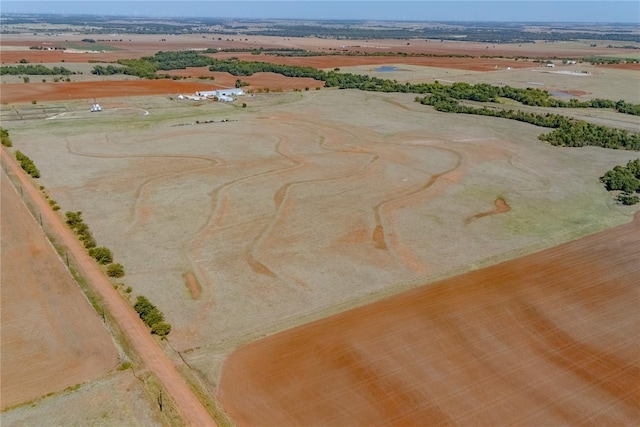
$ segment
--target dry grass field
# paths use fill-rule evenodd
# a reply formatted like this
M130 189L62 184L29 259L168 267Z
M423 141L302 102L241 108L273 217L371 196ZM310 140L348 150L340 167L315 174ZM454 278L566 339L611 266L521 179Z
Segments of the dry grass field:
M238 423L252 424L228 384L242 368L250 347L231 357L228 374L223 363L235 350L258 339L423 285L568 242L630 221L638 208L618 206L597 179L610 168L638 157L638 153L594 148L556 148L540 142L536 137L547 130L523 123L493 118L440 113L414 102L414 95L327 89L315 90L314 82L263 75L248 77L252 89L277 88L283 92L257 93L230 103L177 100L175 94L232 85L236 77L215 73L215 82L196 80L205 69L188 69L181 73L195 78L181 81L98 80L87 75L71 83L17 83L3 80L1 114L15 146L32 158L42 173L41 181L64 211L81 211L99 245L109 247L126 270L124 283L157 304L173 327L169 343L207 385L212 396L219 395ZM638 82L633 70L591 67L588 76L551 73L527 62L438 63L438 57L418 64L393 58L368 62L336 57L323 66L405 81L460 81L539 87L584 99L598 97L638 102L638 93L627 89ZM158 44L156 36L132 36L133 42L116 52L77 54L36 51L42 63L83 67L97 55L103 61L153 54L158 50L209 47L210 41L184 36ZM548 325L550 317L562 315L555 306L539 316L519 304L532 292L505 281L512 292L503 296L487 284L493 302L469 307L471 311L497 311L516 303L519 315L531 315L532 335ZM494 363L507 364L523 357L516 331L500 342L481 341L480 334L499 332L479 326L464 333L477 334L483 346L478 357L504 357ZM587 44L544 50L542 45L495 47L504 53L549 56L589 51ZM636 130L638 119L609 112L568 112L601 123ZM564 325L592 327L602 313L576 308ZM375 360L376 352L358 341L357 327L353 335L332 346L337 355L359 346ZM437 53L485 52L485 45L447 43L452 50L423 42ZM2 61L32 53L17 49L18 41L3 37ZM340 384L353 385L339 375L340 363L320 366ZM324 46L328 41L298 39L288 42L294 47ZM616 398L601 400L595 394L567 398L616 404ZM90 114L88 102L97 96L104 111ZM457 340L441 330L442 344L458 348ZM458 414L460 423L473 415L450 406L445 412ZM551 284L541 283L539 293L566 291ZM383 63L396 66L399 71L379 73L374 70ZM306 423L310 420L285 416L276 422ZM539 365L519 366L527 379ZM262 39L264 46L281 46L284 40ZM604 311L618 310L618 293ZM377 48L396 49L390 41L377 41ZM410 349L388 363L417 355ZM528 421L559 421L543 414ZM514 350L500 352L496 346L514 344ZM629 296L637 291L624 285L620 293ZM544 352L551 334L537 344ZM461 391L472 378L458 378ZM362 420L378 419L376 413L367 413ZM410 393L393 399L420 398ZM306 354L300 353L300 366L305 366ZM345 375L362 375L358 367ZM509 320L488 315L487 321ZM624 422L626 415L607 419ZM350 392L336 389L334 397ZM275 412L282 401L270 403ZM255 400L264 403L266 398L257 394ZM519 409L532 402L518 401ZM557 378L570 375L560 369ZM489 402L496 410L503 403ZM637 239L628 243L637 250ZM572 71L559 66L554 71Z
M69 426L134 427L145 427L166 425L164 421L158 414L156 402L152 401L140 381L133 376L132 371L128 370L123 372L114 372L104 377L96 378L76 389L44 398L26 405L20 406L0 414L0 423L5 427L38 427L43 425L64 427Z

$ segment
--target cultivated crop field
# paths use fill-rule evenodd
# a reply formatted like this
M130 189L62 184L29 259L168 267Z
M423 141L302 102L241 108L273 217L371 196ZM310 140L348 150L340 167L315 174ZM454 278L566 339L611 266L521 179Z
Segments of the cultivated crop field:
M276 358L268 358L276 371L264 371L254 355L289 354L302 390L315 387L340 401L345 394L359 396L353 407L365 425L376 418L384 424L429 413L435 423L473 421L474 411L455 407L409 414L393 408L376 413L364 401L374 404L384 388L367 368L407 385L394 399L428 401L424 389L439 380L443 394L454 399L437 372L460 368L470 377L447 377L469 400L478 390L468 384L493 381L486 365L472 365L479 359L503 366L527 356L524 346L572 359L567 346L590 339L583 333L555 348L549 324L557 321L564 328L591 328L602 319L600 334L637 322L628 306L637 288L625 281L603 298L603 310L592 309L582 296L600 295L593 288L566 289L575 272L536 282L536 263L520 257L633 221L637 208L617 205L598 179L609 169L638 157L638 152L592 148L556 148L536 139L549 129L497 118L441 113L413 101L416 95L329 89L308 79L290 79L266 73L245 78L256 91L231 103L179 100L177 94L232 85L237 77L204 69L175 71L184 76L215 76L215 83L190 77L184 81L107 79L102 83L94 76L67 83L3 83L1 117L16 147L28 154L42 172L42 183L64 211L81 211L99 246L109 247L127 272L121 281L156 304L173 327L166 350L174 360L183 359L238 424L256 424L246 412L265 405L273 409L273 424L313 424L311 405L326 412L321 403L301 403L300 416L277 412L292 392ZM538 87L584 99L597 97L638 102L638 92L624 90L637 81L633 70L589 66L587 77L551 72L530 63L506 62L495 68L483 58L476 64L415 63L394 58L359 58L326 58L326 68L342 67L345 72L373 74L381 64L393 65L399 70L374 75L409 82L456 81ZM520 260L509 277L487 273L482 293L489 300L471 304L478 295L455 282L457 275L516 258ZM635 116L585 109L560 112L611 126L634 130L639 124ZM397 367L418 352L432 351L433 370L398 372ZM586 362L580 357L551 373L564 381L560 387L591 387L570 377ZM333 329L314 322L308 329L291 329L359 307L351 317L331 317L329 321L346 327L337 342L324 341ZM406 308L408 317L429 317L423 322L389 320L393 334L373 337L370 325L383 325L386 311L401 317ZM637 256L637 221L611 234L632 248L627 257ZM167 48L146 36L131 36L138 42L122 58ZM551 355L514 368L529 380L541 366L560 362ZM620 401L600 398L600 394L566 395L553 388L554 396L583 402L591 399L603 407ZM491 341L482 334L500 334L500 324L513 318L525 326L504 331L504 340ZM389 306L369 304L410 289L415 303L396 298ZM256 393L244 407L237 402L249 392L232 384L254 381ZM331 354L322 365L307 359L316 344ZM562 294L574 308L565 318L554 296ZM568 419L542 413L525 421L556 422ZM460 355L460 339L468 339L476 358ZM638 407L625 406L624 415L601 420L626 422ZM585 282L602 251L579 272ZM484 403L498 411L509 393ZM517 282L525 270L532 273L531 288ZM525 301L545 293L551 295L532 308ZM638 270L624 263L625 280L638 276ZM104 108L99 114L88 112L94 96ZM483 52L486 47L470 44L453 50ZM533 344L518 336L528 333L545 337ZM437 316L443 313L456 327L439 326ZM421 331L423 326L441 347L434 349ZM632 344L624 337L624 370ZM175 46L202 47L194 37ZM524 399L516 402L521 411L537 403ZM608 322L617 309L631 317ZM442 354L459 359L460 365L450 367ZM424 301L414 288L428 284ZM297 354L282 349L302 342ZM382 361L378 345L393 355ZM313 418L319 422L343 424L342 420ZM320 382L323 372L338 385ZM620 277L604 275L602 286ZM543 264L559 254L547 251ZM279 46L274 39L263 39L263 44ZM58 59L42 57L48 63L61 65ZM620 374L608 366L603 375ZM320 374L304 370L319 365ZM542 55L541 46L526 50ZM430 284L449 277L429 291ZM476 312L496 313L474 318ZM268 94L259 89L278 87Z
M633 223L533 254L417 289L252 343L233 354L226 364L221 386L221 400L239 425L436 425L499 424L554 425L569 422L583 424L632 425L640 413L638 383L637 298L638 258L640 254L640 215Z

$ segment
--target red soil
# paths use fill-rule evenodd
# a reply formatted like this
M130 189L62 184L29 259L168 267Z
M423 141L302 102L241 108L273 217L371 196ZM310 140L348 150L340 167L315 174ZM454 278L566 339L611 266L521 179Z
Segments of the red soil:
M32 184L13 158L4 149L0 150L3 162L20 181L25 195L41 214L43 222L55 237L56 241L67 249L70 259L74 259L74 265L80 273L101 297L107 310L116 321L127 338L130 345L140 358L145 368L152 372L158 379L175 404L175 408L182 417L186 425L195 426L215 426L214 421L178 372L175 366L166 356L147 328L132 308L118 293L93 259L89 257L85 249L71 231L49 206L43 196ZM38 381L38 378L30 378L31 381Z
M634 425L640 417L640 343L638 339L640 272L640 213L631 223L531 255L446 280L254 342L232 354L225 363L218 394L228 413L239 426L278 425L513 425Z
M247 53L223 53L212 56L218 59L233 57L248 61L257 61L287 65L306 66L322 69L340 67L370 65L377 66L388 64L400 64L426 66L477 71L488 71L496 69L496 67L503 69L507 67L516 68L529 68L533 66L531 62L502 59L482 58L429 57L375 56L354 56L332 55L309 57L282 57L262 54L258 56Z
M26 402L96 378L107 373L118 364L118 354L112 340L101 320L90 306L33 217L29 212L6 175L2 172L0 193L2 209L0 225L2 260L0 298L2 331L0 338L2 408Z
M196 277L192 272L186 272L184 276L186 286L192 298L195 300L199 299L201 294L201 286Z
M623 63L619 64L606 64L598 65L598 67L607 68L621 69L630 70L640 71L640 63L627 63L621 64Z
M465 225L476 219L491 215L502 213L509 212L511 208L507 203L502 197L497 197L494 203L495 207L493 210L476 214L466 219L465 220Z
M22 103L36 101L84 100L101 99L111 97L142 96L147 95L163 95L190 94L200 91L212 90L217 88L206 82L190 82L162 79L160 80L131 80L121 81L38 83L3 84L0 94L0 102L4 104L9 103Z

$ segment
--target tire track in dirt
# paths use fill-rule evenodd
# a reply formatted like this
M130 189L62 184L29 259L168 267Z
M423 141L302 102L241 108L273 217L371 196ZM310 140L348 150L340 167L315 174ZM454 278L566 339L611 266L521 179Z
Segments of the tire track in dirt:
M352 149L337 150L326 146L326 138L321 136L319 146L328 152L338 152L362 154L368 154L374 157L361 169L346 176L290 182L280 187L274 194L274 204L275 208L271 218L268 223L255 237L245 252L244 258L252 271L274 278L279 276L257 258L256 253L260 245L268 235L273 226L277 221L282 212L282 207L288 196L289 189L294 185L345 179L362 173L375 161L380 157L375 154ZM244 181L271 175L289 172L303 167L307 158L300 159L300 155L294 155L283 151L283 144L290 141L277 134L278 140L274 151L294 164L292 166L274 169L256 174L244 176L228 182L211 193L217 208L202 230L217 226L226 212L226 210L219 211L219 207L226 206L225 202L220 203L220 199L230 187ZM288 118L278 117L280 125L300 126L301 120L294 118ZM202 242L215 231L209 231L197 238L197 242ZM199 254L192 250L194 260L199 259ZM205 273L203 269L200 269L201 273ZM309 122L315 125L318 123Z
M209 194L212 200L213 207L210 214L202 227L196 233L191 245L190 256L191 263L196 267L208 288L211 288L211 282L205 269L198 266L198 261L201 257L201 249L203 242L215 234L216 230L227 212L226 192L233 186L243 182L258 178L275 174L300 167L299 163L294 162L294 165L281 168L276 168L261 172L242 176L231 180L212 190ZM250 247L245 253L245 259L253 271L271 276L275 274L260 262L251 260L250 251ZM280 135L276 135L277 141L275 151L278 152L278 148L282 142L287 140Z
M98 265L89 255L76 237L63 221L50 207L48 203L15 161L4 148L0 148L0 154L13 173L20 181L24 190L24 196L29 197L59 243L66 247L73 258L80 273L103 300L106 308L125 335L143 365L157 377L167 394L171 396L177 410L186 425L197 427L215 426L215 422L179 373L175 365L169 360L132 307L127 303L113 287Z
M223 218L228 214L228 205L226 193L236 184L253 179L274 174L299 167L299 164L295 163L293 165L282 168L276 168L254 174L247 175L232 179L217 187L208 193L211 200L211 209L203 225L194 235L187 251L187 257L196 278L201 285L200 302L196 319L204 319L211 311L215 303L215 299L213 281L207 269L203 267L202 250L204 243L215 235ZM257 260L254 265L249 258L249 252L245 250L245 258L252 271L261 272L262 265ZM276 153L285 139L280 135L276 135Z
M275 279L279 276L275 273L262 262L258 260L255 253L257 247L264 237L267 226L262 231L258 233L249 246L245 254L245 259L254 272L268 276ZM276 146L276 152L281 156L286 158L292 162L294 166L278 172L289 172L301 168L305 161L300 160L289 154L283 153L282 146L283 142L288 142L289 138L281 139ZM275 212L279 211L280 206L285 199L287 187L286 185L279 188L274 194Z
M386 206L404 199L412 197L431 188L440 179L457 170L462 164L464 155L455 150L440 147L430 144L424 147L434 148L439 150L448 152L454 155L456 159L455 164L451 167L441 172L432 175L429 180L418 188L404 192L396 196L382 201L373 207L373 212L375 227L371 237L372 242L377 249L388 250L389 246L386 241L384 227L382 217L382 210Z
M65 137L67 151L72 154L83 157L100 158L118 158L131 159L138 158L155 159L155 158L200 160L208 162L209 165L194 169L190 169L187 171L163 173L150 178L142 182L136 189L134 195L135 200L130 213L131 220L129 223L129 229L132 229L143 215L140 213L142 209L140 205L142 201L146 187L157 180L184 175L188 175L207 170L220 165L222 162L218 159L212 157L181 154L156 154L152 155L140 154L105 154L82 152L71 148L71 142ZM109 143L109 139L107 135L107 143Z
M224 197L224 193L231 187L239 183L262 177L280 173L284 171L292 170L301 166L295 161L293 166L273 169L255 174L247 175L230 181L218 188L214 190L211 194L215 200L214 205L223 207L214 219L207 222L209 224L207 228L211 226L215 228L226 214L226 200L220 204L220 197ZM252 256L251 244L245 252L245 259L254 272L267 275L271 277L278 277L271 270ZM280 139L276 145L276 152L278 152L280 144L285 140L282 138L278 138ZM216 230L212 230L209 234L213 234ZM200 241L204 240L203 236Z
M503 213L509 212L511 209L509 205L505 200L503 196L498 196L494 202L495 208L492 210L475 214L466 218L464 221L465 226L469 224L474 220L488 216Z
M259 262L255 260L255 252L260 244L265 240L282 215L284 202L288 199L290 189L295 186L327 182L338 181L350 178L364 173L379 157L373 154L369 154L371 157L367 163L359 169L349 174L336 177L294 181L285 184L278 189L274 195L275 210L270 221L257 236L251 244L249 253L251 257L251 262ZM321 136L320 146L324 147L325 138ZM346 152L353 153L353 151L342 151L330 150L336 152ZM289 154L284 156L290 158ZM275 274L269 270L270 274ZM361 155L366 153L357 153ZM265 264L259 263L263 266Z
M505 158L511 167L528 175L532 175L537 180L542 182L542 190L550 185L541 176L525 166L519 166L515 164L515 154L507 148L489 146L485 144L477 145L476 142L487 142L496 141L507 144L507 142L493 138L467 138L465 139L454 139L450 141L456 145L462 145L466 147L460 150L467 162L461 163L459 168L448 172L450 181L456 181L458 176L469 169L473 164L496 159ZM385 239L384 227L376 227L372 235L372 240L376 248L386 250L391 248L414 270L422 275L427 273L424 263L407 247L401 242L397 236L393 236L389 245ZM393 138L403 141L409 138L418 139L424 139L423 135L410 133L397 135ZM418 189L412 196L400 196L392 202L398 203L403 199L409 199L422 190ZM419 147L424 147L426 143L409 143L403 142L403 144ZM378 218L382 224L383 219L381 213ZM386 216L391 218L391 212ZM495 155L488 155L491 151Z

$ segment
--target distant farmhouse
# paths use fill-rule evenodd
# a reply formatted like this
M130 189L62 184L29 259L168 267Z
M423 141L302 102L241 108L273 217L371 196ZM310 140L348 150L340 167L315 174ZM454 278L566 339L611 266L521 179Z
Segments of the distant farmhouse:
M223 89L211 91L200 91L196 93L196 95L205 98L213 97L217 97L219 101L229 102L233 101L235 97L244 95L246 93L242 89L238 88L231 88L229 89Z

